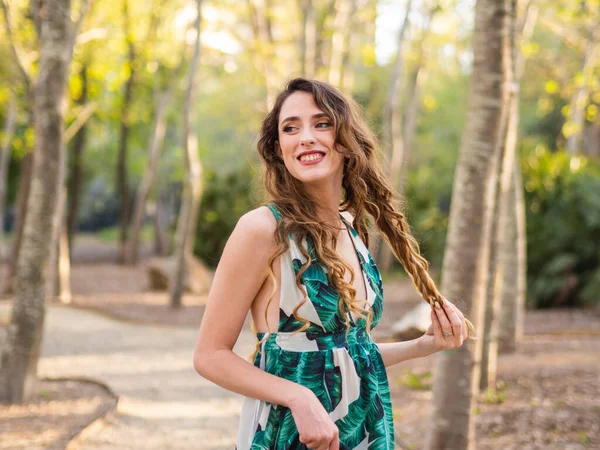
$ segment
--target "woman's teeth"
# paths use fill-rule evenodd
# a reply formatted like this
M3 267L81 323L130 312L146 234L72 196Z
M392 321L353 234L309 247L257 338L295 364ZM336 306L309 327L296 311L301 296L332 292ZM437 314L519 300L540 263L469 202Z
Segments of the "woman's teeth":
M300 157L300 160L303 161L310 161L324 158L322 154L310 154L312 155L308 155Z

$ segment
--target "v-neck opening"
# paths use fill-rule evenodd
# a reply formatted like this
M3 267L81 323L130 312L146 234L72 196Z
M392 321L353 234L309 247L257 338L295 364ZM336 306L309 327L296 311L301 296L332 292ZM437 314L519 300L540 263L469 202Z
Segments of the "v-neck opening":
M365 309L369 310L371 307L369 296L369 281L358 249L357 244L351 230L353 228L345 218L339 213L340 218L341 218L345 225L358 261L359 263L360 271L363 279L366 297L363 299L366 303L364 310ZM357 324L362 318L359 317L356 321L351 312L352 311L347 311L348 315L353 326L356 326Z

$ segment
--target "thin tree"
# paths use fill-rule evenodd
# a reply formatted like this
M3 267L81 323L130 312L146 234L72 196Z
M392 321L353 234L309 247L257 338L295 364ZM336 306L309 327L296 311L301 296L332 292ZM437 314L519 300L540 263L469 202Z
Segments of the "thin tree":
M489 0L477 0L475 8L475 27L473 37L473 65L469 93L467 118L454 180L448 234L442 270L442 291L449 300L458 299L466 315L472 318L478 337L482 335L485 312L485 299L488 275L491 222L493 215L499 151L502 138L503 114L507 114L506 108L507 86L505 82L503 61L508 57L503 50L502 40L506 29L507 1ZM436 356L434 368L432 412L430 430L425 448L429 450L453 449L451 450L475 449L474 435L475 427L473 411L479 378L482 339L478 338L450 352L441 352Z
M33 155L33 150L27 152L21 162L17 202L17 212L13 228L14 232L9 261L6 282L4 289L4 293L11 293L16 264L20 251L30 186L31 178ZM11 13L10 4L7 4L6 0L0 0L0 6L3 12L5 30L13 62L17 68L20 79L23 84L25 101L24 104L27 112L29 125L33 127L33 109L29 106L34 104L32 85L32 76L29 74L33 71L32 65L26 56L24 51L18 47L13 35L13 28L11 20ZM32 16L34 19L35 29L39 32L38 22L35 18L35 14L37 5L32 4Z
M16 120L17 99L15 93L11 92L8 109L2 136L2 140L0 150L0 256L3 260L7 255L7 250L5 246L5 241L4 230L5 226L4 221L7 186L8 167L10 158L10 152L15 128Z
M401 163L403 151L402 124L402 120L400 96L403 68L403 51L405 35L409 25L409 16L412 6L412 0L407 0L405 14L398 35L396 59L394 64L391 78L389 83L388 92L383 117L383 147L388 166L387 176L391 179L393 174L397 172ZM382 239L378 235L374 240L373 246L376 252L377 265L381 265L386 245L382 245Z
M27 220L24 227L22 248L18 258L11 322L0 362L0 402L22 402L34 393L37 383L37 365L40 353L45 312L45 277L44 270L49 258L51 247L55 241L58 230L58 205L64 181L65 164L64 137L64 100L74 40L89 3L84 1L76 26L71 23L71 0L47 0L44 4L44 11L36 19L40 45L39 69L35 90L35 131L36 135L30 199L28 203Z
M298 2L301 13L302 21L302 33L300 41L301 73L303 77L314 78L316 63L316 40L317 36L316 11L312 0L299 0Z
M196 33L193 56L190 65L188 76L188 81L184 99L182 134L182 142L184 157L184 165L186 173L182 203L177 230L177 235L175 247L175 269L173 281L170 287L170 307L175 308L182 307L182 298L187 270L187 260L192 258L195 232L202 187L202 167L198 155L198 140L196 134L191 130L192 116L192 108L195 102L197 87L196 78L200 57L201 10L202 0L197 0L197 14L194 26Z

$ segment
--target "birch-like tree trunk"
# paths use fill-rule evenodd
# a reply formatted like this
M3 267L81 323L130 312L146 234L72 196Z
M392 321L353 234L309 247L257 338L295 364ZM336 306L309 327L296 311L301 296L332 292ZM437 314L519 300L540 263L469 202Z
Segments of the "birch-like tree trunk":
M4 220L7 188L8 167L10 159L10 152L15 128L16 120L17 99L15 93L11 93L8 110L2 136L2 141L0 151L0 258L5 259L8 255L8 251L6 247L4 230L5 226Z
M473 65L469 93L467 118L454 180L448 233L442 271L441 291L446 298L457 303L474 324L479 339L466 342L459 348L439 353L435 358L431 423L425 448L429 450L458 450L475 448L474 436L475 426L473 412L479 379L486 292L488 273L491 224L493 215L499 151L502 138L502 128L506 90L503 61L508 56L503 53L502 41L506 28L506 5L504 1L492 0L477 0L475 11L475 27L473 37Z
M197 86L196 79L200 58L200 52L201 10L202 0L197 0L197 15L195 23L196 37L193 56L191 62L188 75L188 82L184 99L182 144L184 153L184 165L186 172L184 191L177 231L175 250L176 262L173 281L170 287L170 307L177 308L182 307L182 298L187 270L186 258L192 258L195 232L202 187L202 167L198 155L198 140L196 134L191 130L192 118L192 110L196 96Z
M56 241L52 247L50 255L50 270L48 276L48 284L47 295L57 299L62 303L69 304L72 299L70 280L71 267L70 260L70 251L68 241L66 206L67 193L65 189L62 189L61 196L58 203L58 209L57 214L59 218L57 222L58 229L53 232L57 237Z
M129 240L127 248L126 263L131 264L137 263L139 252L139 238L145 214L147 198L154 183L163 146L166 127L166 113L172 97L172 88L168 88L166 92L159 93L156 105L155 118L149 144L147 165L139 188L137 192L129 235Z
M313 4L313 0L299 0L299 6L302 18L302 34L300 42L301 64L301 72L303 77L309 78L313 78L315 74L316 60L316 41L317 35L316 12Z
M128 50L126 63L129 70L129 74L125 84L125 88L121 108L121 114L122 116L119 137L119 146L116 171L117 171L117 189L119 201L119 234L118 263L125 264L128 235L129 217L131 205L131 194L128 179L128 144L131 122L131 112L133 97L133 91L136 78L136 71L135 67L136 51L131 28L131 22L129 10L129 0L123 0L123 14L125 38Z
M583 59L581 74L583 80L577 90L570 103L570 117L568 122L570 129L567 135L567 150L570 155L574 155L580 152L585 123L585 111L589 97L589 88L597 66L597 62L600 58L600 25L597 25L597 30L586 44L586 48Z
M71 0L47 0L44 4L44 14L40 15L40 44L39 71L35 89L35 128L36 136L30 196L21 249L17 265L11 323L0 363L0 402L21 402L33 394L37 381L37 366L41 346L45 308L45 279L44 268L48 261L51 247L55 241L54 231L58 228L58 203L64 179L64 164L65 154L63 141L65 96L69 65L72 57L72 36L74 31L70 20Z
M67 232L69 247L71 249L74 241L74 237L77 231L78 225L78 216L83 180L83 153L86 145L87 135L87 124L84 123L74 137L71 149L70 170L68 185L68 198L67 223ZM88 98L88 89L87 64L83 64L79 73L81 84L81 93L76 103L83 107L87 104Z
M508 0L506 7L506 32L503 38L503 53L508 56L505 60L505 82L508 86L504 108L508 114L503 114L501 152L501 161L497 187L493 221L490 257L490 274L488 280L488 290L482 350L479 389L495 388L497 366L499 318L505 291L512 288L504 285L507 267L516 262L516 252L511 252L511 246L508 241L511 223L511 210L515 210L512 201L511 190L517 146L518 122L518 91L516 35L516 0Z
M351 19L352 12L355 7L355 0L336 0L336 11L333 32L331 43L331 49L328 79L329 83L340 88L342 78L343 62L343 57L349 38L349 26Z

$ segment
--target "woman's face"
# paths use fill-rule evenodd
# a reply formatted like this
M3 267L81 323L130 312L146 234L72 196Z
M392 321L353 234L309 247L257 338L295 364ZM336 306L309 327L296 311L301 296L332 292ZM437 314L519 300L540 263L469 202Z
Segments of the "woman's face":
M284 101L279 116L278 131L279 139L276 143L277 152L284 161L286 167L293 177L305 183L321 183L328 180L336 181L341 185L343 170L344 154L334 150L335 132L332 119L315 104L312 94L307 92L297 91L292 94Z

